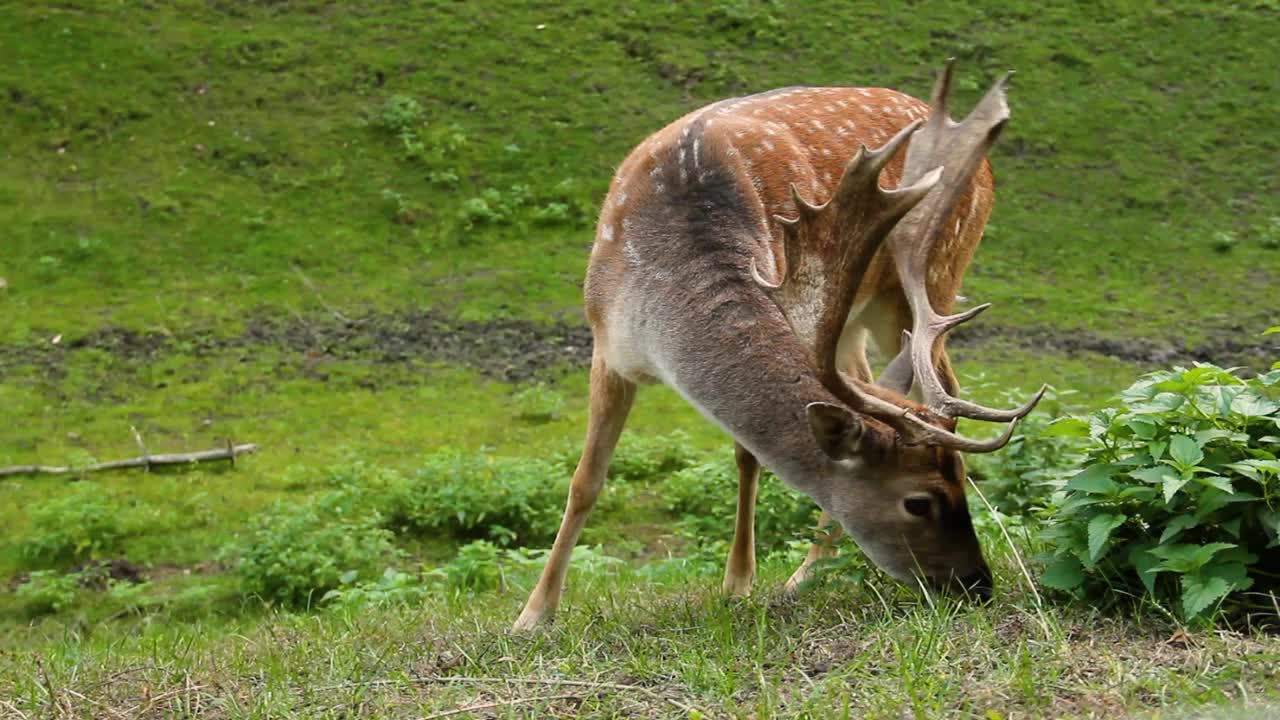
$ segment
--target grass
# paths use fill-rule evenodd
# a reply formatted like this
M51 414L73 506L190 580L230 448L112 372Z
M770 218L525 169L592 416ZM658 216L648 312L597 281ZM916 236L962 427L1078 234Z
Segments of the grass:
M1014 68L1013 121L996 148L999 202L963 293L997 307L980 321L1003 332L955 350L972 396L985 401L1048 379L1086 408L1124 386L1142 367L1111 356L1038 347L1035 332L1146 347L1226 348L1277 322L1266 291L1277 282L1280 254L1267 243L1280 210L1271 101L1277 88L1274 2L1230 7L1181 2L1161 6L936 2L910 8L723 0L693 5L642 4L622 10L590 2L338 5L320 0L261 3L184 0L149 4L72 1L1 8L0 154L0 464L82 462L135 455L134 427L152 452L205 449L233 439L263 446L235 467L99 476L96 488L131 511L131 528L116 553L148 569L154 608L94 593L65 612L32 619L6 591L0 607L0 711L32 714L419 715L486 700L564 694L582 698L498 708L499 715L694 716L652 696L669 694L707 716L868 717L1085 717L1242 704L1275 687L1274 638L1197 633L1184 645L1160 619L1100 617L1080 608L1038 610L1006 555L995 565L1007 592L989 608L933 607L883 581L823 584L794 602L775 593L792 560L766 562L757 601L729 605L716 598L717 564L651 577L639 561L613 575L576 579L558 627L530 638L505 635L529 577L491 594L431 598L424 607L293 615L269 613L239 598L218 551L243 533L247 517L276 501L303 502L327 488L326 468L356 458L406 472L441 446L508 455L551 455L577 446L586 416L586 375L546 333L580 322L580 290L595 208L616 165L637 141L679 115L714 99L792 84L880 84L923 95L943 58L959 56L962 107L998 72ZM0 578L14 587L33 509L82 489L58 477L0 481ZM627 511L596 517L588 538L627 558L661 558L674 519L643 491ZM628 431L648 437L683 428L697 451L727 454L729 441L668 389L643 390ZM392 342L424 332L404 319L425 311L459 324L460 344L436 355ZM418 681L436 675L601 681L650 689ZM443 540L413 546L416 561L442 561L453 548ZM503 374L524 355L538 372L514 385Z
M1000 323L1197 340L1228 316L1262 328L1266 310L1246 312L1257 288L1274 279L1275 255L1258 240L1278 214L1268 100L1275 92L1275 49L1265 33L1274 9L1181 4L1093 9L943 2L896 16L854 4L813 13L763 2L724 0L696 8L644 6L619 14L592 3L485 5L375 6L347 11L318 2L253 5L184 1L148 7L81 2L9 8L2 37L14 72L3 101L12 120L0 131L8 168L0 180L0 222L9 230L0 272L10 286L1 296L7 342L78 336L105 325L157 330L190 325L234 332L250 309L290 310L316 306L290 268L305 270L337 307L383 309L425 304L474 317L576 317L592 208L621 157L638 139L693 107L714 99L789 84L885 84L923 95L934 67L950 54L960 57L966 100L1003 69L1017 69L1013 123L996 156L1002 193L967 291L1000 306ZM509 222L466 227L456 216L466 200L517 185L589 209L570 222L544 228L524 214ZM435 133L456 125L467 144L426 160L404 160L401 141L377 124L379 110L391 96L415 98L423 109L415 130L429 146ZM385 190L418 209L413 223L396 223ZM1225 229L1241 239L1229 253L1215 251L1212 235ZM455 172L458 183L431 183L431 172Z
M777 592L790 567L777 561L763 566L759 596L747 602L727 602L717 595L718 577L685 570L655 581L630 570L573 577L574 586L554 628L530 636L504 633L527 578L481 602L443 597L420 607L300 616L270 615L180 626L131 619L129 636L75 630L75 642L53 629L45 649L0 666L0 684L12 705L33 712L95 715L108 712L262 717L279 715L416 717L489 702L502 703L498 717L798 717L932 718L1107 717L1161 705L1190 709L1259 708L1274 696L1280 657L1269 640L1229 634L1181 636L1157 620L1097 616L1084 608L1053 612L1046 623L1005 557L995 565L1002 592L994 605L973 608L938 600L933 604L876 576L858 587L835 579L823 581L793 600ZM510 702L553 695L569 698L516 705Z

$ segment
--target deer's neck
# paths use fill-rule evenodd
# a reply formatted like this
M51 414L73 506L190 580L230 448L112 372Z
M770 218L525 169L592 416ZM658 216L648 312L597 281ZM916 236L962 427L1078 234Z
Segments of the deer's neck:
M715 422L789 485L808 494L823 508L828 500L823 478L829 472L829 462L819 449L808 426L805 407L812 402L839 402L817 379L802 348L781 315L749 277L740 282L729 277L725 265L701 264L688 267L689 284L719 291L691 294L688 302L675 304L649 315L656 363L664 380L709 419ZM694 300L711 296L711 303Z
M806 406L813 402L838 402L816 379L800 357L788 358L786 350L762 337L726 338L721 350L705 354L692 350L677 363L669 383L706 416L721 427L787 484L811 496L819 506L827 508L828 496L823 479L828 473L829 462L814 440L806 418ZM716 367L703 371L708 363L717 363ZM792 364L783 360L800 360L800 364Z

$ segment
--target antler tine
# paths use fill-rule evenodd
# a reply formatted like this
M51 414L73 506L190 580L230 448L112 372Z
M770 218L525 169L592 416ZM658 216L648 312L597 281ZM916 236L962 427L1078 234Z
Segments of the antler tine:
M945 124L950 120L949 113L949 97L957 61L955 57L950 57L946 62L935 81L930 100L931 113L928 119L931 123L936 122L940 124Z
M915 381L920 385L925 404L936 413L950 418L965 417L985 420L1014 421L1030 412L1043 394L1043 390L1022 406L1009 410L990 408L952 397L936 371L934 353L948 331L986 310L987 304L953 315L942 315L935 311L928 294L928 266L945 225L951 221L957 204L1010 115L1004 92L1008 73L996 81L967 117L957 124L946 114L955 63L951 60L939 74L932 95L932 113L912 141L904 163L903 184L910 182L937 167L943 167L942 179L935 190L904 217L891 234L889 240L899 278L913 313L911 361ZM911 416L912 434L924 434L943 445L972 452L986 452L1003 447L1003 443L973 441L937 428L925 432L923 422Z
M1020 417L1009 421L1003 433L997 437L986 440L978 440L962 436L931 424L911 414L906 414L901 418L912 427L913 441L942 446L964 452L977 453L989 453L1003 448L1011 439Z

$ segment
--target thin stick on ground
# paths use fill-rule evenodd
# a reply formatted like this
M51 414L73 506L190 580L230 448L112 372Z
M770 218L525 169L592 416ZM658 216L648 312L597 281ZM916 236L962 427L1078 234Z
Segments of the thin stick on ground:
M491 684L500 683L622 690L638 692L656 700L667 703L686 713L692 712L696 709L669 697L665 697L652 690L638 685L580 680L513 677L433 676L416 676L402 680L384 679L365 681L356 681L313 688L313 692L359 687L387 686L406 682L420 684L438 683L443 684L455 683L462 684Z
M86 473L118 469L145 468L166 465L180 465L221 460L230 460L233 464L237 456L252 453L258 451L258 445L249 443L208 450L186 453L177 453L150 455L93 464L81 467L67 466L23 465L0 468L0 477L23 475L50 474L57 475Z
M566 694L559 695L528 697L478 704L432 714L425 717L421 720L433 720L459 714L532 702L574 699L583 699L583 695Z

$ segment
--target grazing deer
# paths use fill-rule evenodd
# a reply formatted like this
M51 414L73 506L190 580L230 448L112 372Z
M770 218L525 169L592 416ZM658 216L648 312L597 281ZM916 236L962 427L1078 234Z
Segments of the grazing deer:
M953 68L950 63L939 76L930 106L888 88L789 88L716 103L688 115L642 142L622 164L604 201L585 285L586 314L594 335L587 437L553 549L515 627L528 629L555 612L574 545L606 477L607 468L639 383L662 381L735 439L739 486L735 539L726 565L725 590L738 595L748 592L754 575L753 514L760 463L810 497L853 538L869 559L896 579L989 597L992 582L966 506L962 452L992 452L1006 445L1017 421L1036 405L1044 389L1016 410L991 409L955 398L957 383L942 345L943 334L987 307L948 316L965 270L976 248L993 202L993 178L984 155L1009 117L1001 78L961 124L946 113ZM1002 436L981 442L954 432L959 417L1009 422ZM864 353L868 333L881 351L898 353L875 384ZM806 578L812 561L826 552L819 544L792 578L791 586Z

